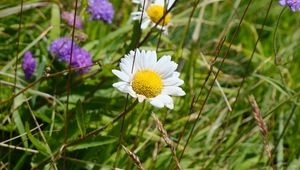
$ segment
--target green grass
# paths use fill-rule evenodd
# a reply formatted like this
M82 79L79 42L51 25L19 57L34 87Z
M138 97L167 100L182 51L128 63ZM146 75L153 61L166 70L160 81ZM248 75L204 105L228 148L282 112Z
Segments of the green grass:
M91 53L95 64L90 72L82 75L71 72L71 87L69 97L67 91L68 78L66 65L55 61L47 50L51 42L58 37L65 36L71 37L72 28L60 19L60 11L65 10L74 10L73 1L52 1L37 8L25 9L22 15L21 30L18 31L20 12L21 1L1 0L0 5L0 126L1 131L0 142L0 169L28 169L32 168L43 169L63 169L64 162L68 169L138 169L130 155L123 150L121 144L137 156L145 169L176 169L175 158L180 159L180 167L185 170L212 169L231 169L235 170L258 169L283 169L296 170L300 168L299 126L300 122L299 101L300 77L299 72L300 64L298 43L300 39L298 12L293 13L287 7L278 21L282 8L277 1L273 1L264 29L260 34L270 1L252 1L240 26L238 25L246 9L248 1L234 0L221 1L209 0L200 0L198 5L192 5L194 0L183 1L179 0L172 12L172 25L167 36L155 29L149 36L139 49L157 50L159 58L168 53L179 65L178 69L184 82L183 88L187 95L181 97L173 97L176 107L172 110L155 108L148 103L135 103L135 99L129 97L127 102L126 96L111 86L119 80L110 71L118 68L119 59L135 48L137 43L144 39L150 29L140 31L138 22L130 22L130 13L139 8L129 0L111 0L115 9L114 21L110 25L100 21L89 21L89 16L86 11L87 0L83 0L78 11L84 22L84 30L76 30L75 34L84 34L88 39L76 42ZM264 149L263 138L255 120L248 99L250 95L254 96L269 131L267 139L272 149L272 160L270 161ZM21 68L22 56L27 49L31 51L39 63L33 79L26 82ZM167 144L152 117L152 113L156 114L174 145ZM225 38L220 53L213 66L213 70L206 82L219 43ZM24 6L44 2L37 0L24 1ZM14 85L16 63L17 65L17 81ZM180 157L185 145L187 146L181 160ZM12 95L15 84L17 96ZM126 117L117 116L125 111ZM172 147L174 147L176 155L172 154ZM253 59L249 62L254 48ZM198 99L192 107L193 99ZM239 27L236 37L233 35ZM17 42L20 47L17 54ZM126 106L131 109L123 111ZM202 114L197 120L198 112ZM19 54L17 63L15 57ZM233 108L231 112L228 105Z

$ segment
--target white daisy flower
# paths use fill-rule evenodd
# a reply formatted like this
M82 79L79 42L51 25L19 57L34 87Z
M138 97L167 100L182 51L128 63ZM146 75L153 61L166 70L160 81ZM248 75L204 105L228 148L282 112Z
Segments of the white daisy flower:
M140 20L143 15L141 27L143 29L145 29L151 22L154 27L157 23L157 28L163 30L167 33L167 28L169 24L169 22L171 18L171 14L169 13L165 14L171 7L174 4L175 0L132 0L133 3L141 4L141 5L145 4L145 8L141 8L141 11L133 12L132 12L131 16L133 20ZM165 15L164 19L162 19L160 23L160 19Z
M157 55L155 51L140 51L137 49L136 51L132 51L127 55L121 59L120 66L120 70L112 70L113 74L115 74L121 81L113 84L113 87L117 88L121 92L130 94L132 97L137 98L139 102L143 102L145 100L149 101L152 105L156 107L161 108L165 106L170 109L174 108L173 99L169 96L184 96L185 92L179 87L185 82L179 78L179 73L175 71L178 65L173 61L171 61L171 56L163 56L157 62Z

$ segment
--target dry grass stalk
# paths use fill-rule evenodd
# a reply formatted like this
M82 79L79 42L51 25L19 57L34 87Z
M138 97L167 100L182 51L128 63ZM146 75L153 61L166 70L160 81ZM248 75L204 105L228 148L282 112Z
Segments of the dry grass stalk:
M162 137L167 145L168 145L171 150L173 157L174 161L175 159L176 165L178 170L181 170L181 167L178 159L176 155L174 142L170 139L167 132L164 128L162 124L159 120L157 116L156 117L155 113L152 113L152 116L156 124L158 129L162 136Z
M7 168L9 164L7 163L3 163L1 160L0 165L0 170L7 169Z
M145 170L145 168L143 168L143 167L138 157L139 156L137 156L123 145L121 145L124 150L130 157L132 159L139 170Z
M1 148L2 147L6 147L9 148L23 151L28 152L35 153L33 154L37 154L40 152L38 151L33 149L20 147L19 146L11 145L3 143L0 143Z
M268 130L266 125L262 117L260 110L254 97L254 96L250 95L248 99L250 104L251 105L253 114L256 122L263 137L263 142L265 151L267 154L270 161L272 161L272 153L271 148L269 144L268 137Z

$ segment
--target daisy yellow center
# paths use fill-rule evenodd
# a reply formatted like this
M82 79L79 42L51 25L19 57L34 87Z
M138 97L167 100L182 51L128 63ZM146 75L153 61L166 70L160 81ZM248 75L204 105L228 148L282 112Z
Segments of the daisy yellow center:
M171 16L169 13L165 14L166 12L165 8L163 7L165 6L157 5L150 5L147 9L147 11L146 11L152 22L157 23L159 22L159 25L164 26L168 24L170 20ZM161 20L161 19L164 15L164 19ZM161 21L161 22L158 21L162 20Z
M161 78L159 74L151 70L140 70L142 71L138 71L134 76L132 82L132 87L134 91L138 94L143 95L148 98L152 98L160 94L162 90L163 86L163 83Z

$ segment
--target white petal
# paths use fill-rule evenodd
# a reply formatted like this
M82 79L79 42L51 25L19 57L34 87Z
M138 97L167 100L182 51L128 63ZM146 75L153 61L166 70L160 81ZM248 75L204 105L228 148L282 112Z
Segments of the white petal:
M130 84L127 82L121 81L116 83L115 84L114 82L113 87L117 88L121 86L128 85Z
M145 20L144 18L141 25L141 29L146 29L149 24L150 24L151 20L149 18L145 18Z
M164 87L165 86L180 86L185 83L184 82L184 81L180 79L177 77L173 77L175 76L168 78L163 80Z
M166 107L172 110L174 107L174 103L172 102L173 103L166 104Z
M162 95L158 95L156 98L163 102L166 107L170 109L173 109L174 107L173 100L169 95L161 94Z
M163 108L164 107L164 103L157 98L154 98L150 100L150 103L154 106L159 108Z
M146 53L143 49L140 54L140 61L139 59L140 63L139 64L141 69L143 70L148 68L146 67L147 65L148 60L147 62L148 57L147 59L146 57Z
M132 97L137 98L137 95L132 88L133 87L129 85L128 90L128 92Z
M121 71L126 72L130 77L132 68L133 60L133 55L132 57L129 53L129 55L125 55L124 58L121 59L121 61L120 65Z
M118 83L114 83L113 86L114 87L116 88L120 91L124 93L127 93L131 95L132 97L137 98L137 95L133 90L129 83L125 82L116 82Z
M138 12L132 12L131 15L131 19L134 20L140 20L141 18L142 12L140 11L136 11Z
M171 61L171 56L164 56L160 58L156 64L155 69L157 70L155 71L162 72L159 70L163 68L164 66L165 68L165 65Z
M132 77L133 72L134 74L137 69L137 65L138 66L136 62L136 57L137 55L135 50L131 50L133 51L130 51L128 55L125 56L125 60L123 61L122 61L122 58L121 61L123 62L125 62L123 63L129 66L126 66L130 68L129 69L128 71L131 75Z
M134 72L141 70L141 63L140 65L141 61L140 60L142 59L141 55L141 51L140 53L139 49L134 49L136 50L131 51L131 55L133 58L134 68Z
M168 35L168 27L166 27L164 31L163 29L163 33L166 35Z
M154 4L157 5L164 6L164 1L166 0L155 0Z
M157 29L162 30L165 35L168 35L168 25L164 26L158 25L157 26L156 25ZM154 23L153 26L155 26L155 25Z
M173 73L174 78L175 77L179 77L180 75L180 73L176 71L174 72Z
M146 61L145 64L145 68L147 69L154 70L155 68L155 67L157 60L157 56L156 51L148 51L144 54L146 55L144 56Z
M163 88L162 93L163 94L165 94L175 96L184 96L186 94L180 87L172 86L167 86Z
M123 81L128 82L130 81L130 79L128 75L128 74L125 73L118 70L112 70L113 74L114 74L120 79Z
M169 10L175 2L175 0L167 0L167 4L166 2L167 6L167 10Z
M123 63L120 63L120 67L121 71L127 74L129 78L130 81L132 79L131 68L132 67L128 67L130 66Z
M125 82L116 82L118 83L114 83L112 86L116 88L120 91L124 93L127 93L128 91L128 87L130 86L129 83Z
M132 0L133 3L140 4L142 1L143 0Z
M141 95L137 94L138 101L141 103L142 102L147 98L143 95Z
M135 91L134 92L131 85L128 85L127 90L128 90L127 93L131 95L129 96L135 97L133 98L137 98L137 95Z
M168 78L168 77L172 76L172 75L176 69L178 65L175 62L171 61L169 60L171 60L171 56L163 56L157 63L155 69L157 72L158 73L164 78Z
M167 30L167 26L156 25L154 22L153 27L156 26L156 28L163 31L163 33L167 35L169 33L165 30Z
M172 61L167 65L166 66L166 67L163 74L162 73L163 77L163 78L167 78L172 76L175 70L177 69L178 65L178 64L173 61Z
M164 6L164 7L167 6L167 9L168 11L175 2L175 0L161 0L155 0L154 4ZM165 1L166 1L166 5L165 2Z
M141 63L140 62L140 67L143 69L147 69L154 70L157 60L157 58L156 51L146 51L142 50L141 53L141 57L142 57L140 61Z

